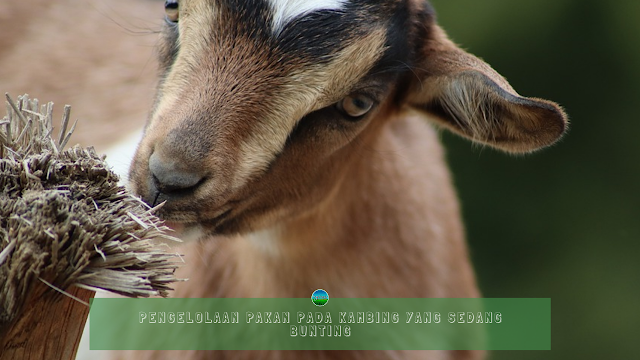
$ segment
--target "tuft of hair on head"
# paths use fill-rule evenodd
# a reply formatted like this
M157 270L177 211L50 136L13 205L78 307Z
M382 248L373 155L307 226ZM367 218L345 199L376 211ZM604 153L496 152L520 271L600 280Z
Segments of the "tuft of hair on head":
M88 302L97 288L128 297L167 296L171 283L178 281L174 274L180 263L179 255L166 252L152 240L160 238L179 241L166 233L167 228L148 206L118 184L119 179L94 149L77 146L65 149L75 125L68 131L70 106L64 108L61 130L55 141L52 135L53 102L40 106L38 100L30 100L28 95L21 96L16 103L7 95L7 114L0 122L0 358L32 358L65 359L74 358L88 312Z

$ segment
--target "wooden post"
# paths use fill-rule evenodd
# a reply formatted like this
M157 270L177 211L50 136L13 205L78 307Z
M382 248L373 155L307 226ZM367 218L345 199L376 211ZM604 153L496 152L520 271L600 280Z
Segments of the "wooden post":
M90 309L87 305L57 291L39 281L22 307L22 311L13 321L0 329L0 360L44 359L49 360L74 360L88 315ZM94 297L95 292L73 286L65 291L71 295L87 303Z

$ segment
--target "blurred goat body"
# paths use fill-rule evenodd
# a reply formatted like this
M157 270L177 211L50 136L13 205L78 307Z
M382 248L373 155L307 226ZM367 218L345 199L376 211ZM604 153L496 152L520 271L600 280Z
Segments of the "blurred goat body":
M554 102L520 96L487 64L454 45L436 23L431 5L421 0L362 1L358 0L182 0L166 2L167 16L158 50L161 75L155 103L130 171L131 188L152 206L166 201L160 215L186 233L197 234L201 241L187 246L184 276L191 279L177 288L176 297L308 297L314 289L325 288L334 297L479 297L464 238L457 201L437 136L427 119L473 141L515 153L529 152L553 144L564 132L567 117ZM233 352L137 353L131 358L254 358L258 355L276 359L369 358L480 359L482 352L290 352Z

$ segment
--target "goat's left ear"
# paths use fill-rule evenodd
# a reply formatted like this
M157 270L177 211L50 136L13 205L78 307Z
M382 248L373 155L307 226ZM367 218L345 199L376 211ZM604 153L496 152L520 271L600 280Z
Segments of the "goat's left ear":
M431 34L419 49L418 64L414 69L417 76L409 94L409 103L411 107L428 113L440 123L451 130L474 141L492 146L513 153L529 152L552 144L561 137L567 127L568 121L565 113L558 105L550 101L523 97L517 94L507 81L487 64L478 58L464 51L451 42L441 28L433 23Z

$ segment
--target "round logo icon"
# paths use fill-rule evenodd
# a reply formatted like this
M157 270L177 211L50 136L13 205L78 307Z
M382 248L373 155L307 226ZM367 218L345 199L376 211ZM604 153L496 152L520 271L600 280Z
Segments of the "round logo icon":
M322 306L326 305L329 300L329 296L327 292L326 291L322 289L318 289L313 292L311 298L312 302L317 306Z

